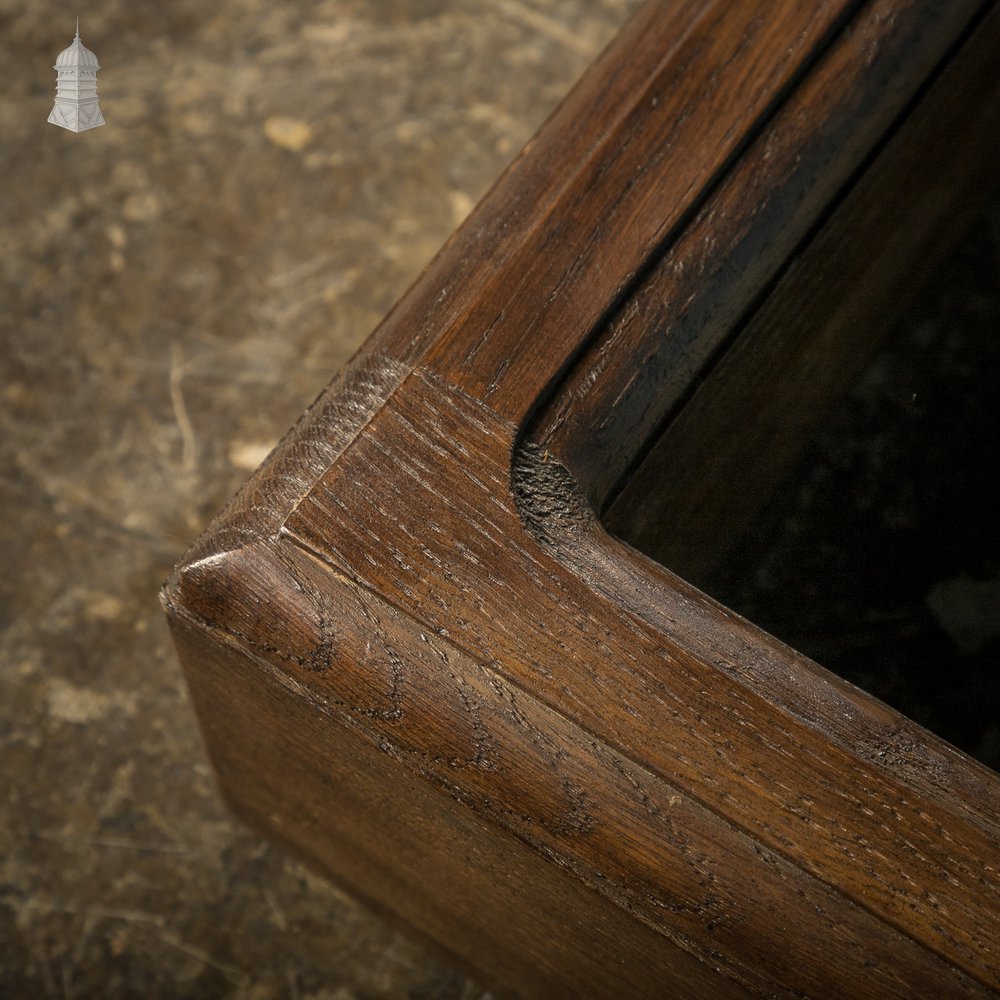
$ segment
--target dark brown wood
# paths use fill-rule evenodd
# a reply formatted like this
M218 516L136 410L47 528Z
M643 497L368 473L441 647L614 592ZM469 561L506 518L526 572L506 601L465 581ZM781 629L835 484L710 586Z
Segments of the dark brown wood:
M998 149L1000 90L992 62L1000 37L1000 13L991 4L913 0L803 4L696 2L644 6L351 363L182 562L163 595L209 750L229 799L250 820L511 991L528 996L983 996L1000 989L1000 781L995 774L758 630L607 533L597 518L627 480L684 470L667 510L684 512L725 481L732 414L760 399L828 401L857 346L842 335L885 309L917 257L969 200ZM610 511L625 528L643 520L638 486ZM791 389L761 370L757 358L775 359L804 373ZM703 447L721 456L702 478L691 472ZM765 489L770 470L748 492L744 517ZM818 356L837 373L811 384ZM825 293L828 268L844 275L844 286ZM693 391L709 366L723 377ZM779 448L784 460L798 447L794 433Z
M844 194L818 231L785 265L779 282L759 307L750 311L739 333L708 376L699 371L697 387L604 514L605 526L686 578L701 580L721 561L771 493L781 472L790 467L822 416L874 354L882 337L982 209L998 148L996 110L1000 80L989 44L973 45L888 138L874 163ZM659 286L652 294L670 302L674 289ZM667 401L677 399L677 390L666 390Z

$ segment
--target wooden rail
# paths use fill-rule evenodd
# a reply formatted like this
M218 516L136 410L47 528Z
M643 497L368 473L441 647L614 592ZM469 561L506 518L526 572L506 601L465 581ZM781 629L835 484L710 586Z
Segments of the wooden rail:
M680 0L643 6L365 345L180 564L163 599L221 787L241 815L516 996L976 997L1000 991L1000 780L997 775L734 615L616 537L643 543L681 573L725 558L722 517L748 522L818 415L876 340L886 315L968 217L1000 151L1000 13L991 2Z

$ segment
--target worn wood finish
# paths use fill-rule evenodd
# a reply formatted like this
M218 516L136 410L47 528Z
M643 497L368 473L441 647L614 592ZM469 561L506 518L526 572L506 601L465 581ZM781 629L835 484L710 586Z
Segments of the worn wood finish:
M780 358L813 354L871 312L965 195L995 151L1000 97L991 63L1000 35L994 4L909 1L733 4L701 1L644 6L357 356L179 566L163 596L209 749L229 799L251 820L517 994L540 996L983 996L1000 989L1000 783L996 775L754 628L608 534L597 519L681 403L696 399L713 442L714 414L766 394L743 333ZM883 253L844 265L852 289L817 298L816 285L850 233ZM697 420L653 456L698 455ZM692 392L703 372L722 355L725 391ZM922 168L945 148L962 154L941 176ZM893 195L906 183L914 218L901 220Z
M842 195L816 234L791 256L775 286L738 326L730 349L717 351L694 380L680 380L664 394L671 419L664 420L665 430L603 513L606 527L687 579L702 580L726 555L770 495L781 473L790 467L824 413L865 366L894 321L982 209L998 147L996 111L1000 82L991 45L981 42L968 48L963 56L921 100L919 113L908 115L890 135L872 166ZM674 293L665 274L652 294L669 303ZM622 333L614 328L601 349L610 355ZM698 315L695 329L703 336L706 323ZM622 316L616 323L620 329L636 320ZM749 193L741 203L757 206Z

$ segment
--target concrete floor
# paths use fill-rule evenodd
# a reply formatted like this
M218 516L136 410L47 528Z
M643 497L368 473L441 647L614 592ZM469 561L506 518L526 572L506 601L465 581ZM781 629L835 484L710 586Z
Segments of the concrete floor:
M298 3L103 0L82 13L81 36L103 63L97 82L107 126L77 135L50 125L55 55L73 39L73 18L62 3L0 1L6 95L0 103L0 668L0 997L32 997L473 998L480 988L229 818L218 797L157 603L157 589L174 561L385 312L636 4L633 0L314 0Z

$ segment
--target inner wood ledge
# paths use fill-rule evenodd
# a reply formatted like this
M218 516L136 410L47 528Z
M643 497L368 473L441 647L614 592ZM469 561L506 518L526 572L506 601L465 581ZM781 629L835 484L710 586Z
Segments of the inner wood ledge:
M814 413L832 400L933 248L959 236L998 153L1000 16L992 3L873 0L867 3L677 2L644 6L355 357L184 559L163 594L208 749L232 805L256 825L475 968L502 992L534 996L987 996L1000 989L1000 781L994 773L755 628L604 530L598 512L627 538L645 515L622 499L622 482L678 469L667 506L710 536L715 492L741 488L691 475L705 442L684 413L747 413L767 428L804 399ZM820 355L839 361L784 383L779 364ZM743 516L750 519L774 469L748 472ZM787 463L804 440L802 427L776 437L771 464ZM728 365L739 374L717 390L707 373Z

